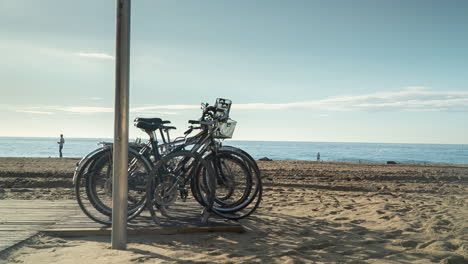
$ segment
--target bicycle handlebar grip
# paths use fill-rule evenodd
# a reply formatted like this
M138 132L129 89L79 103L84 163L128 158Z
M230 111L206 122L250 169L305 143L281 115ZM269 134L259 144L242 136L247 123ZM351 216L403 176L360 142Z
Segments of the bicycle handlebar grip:
M191 127L186 131L185 130L184 135L188 135L189 134L193 131L193 127Z
M198 120L189 120L188 123L193 124L200 124L200 121Z
M200 124L203 125L212 125L216 123L218 121L214 120L207 120L203 121L200 121Z

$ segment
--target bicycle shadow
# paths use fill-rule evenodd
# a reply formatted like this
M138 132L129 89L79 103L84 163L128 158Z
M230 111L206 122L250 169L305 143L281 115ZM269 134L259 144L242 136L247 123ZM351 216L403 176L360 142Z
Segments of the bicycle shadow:
M180 260L176 256L193 255L195 259L203 255L221 259L229 259L233 262L255 262L259 263L286 262L296 263L311 262L328 262L363 263L372 259L379 259L391 256L398 255L398 263L413 263L414 259L423 257L423 254L405 252L405 249L389 247L393 239L398 238L402 232L387 232L369 229L353 223L344 224L328 221L314 219L310 217L299 217L282 214L262 212L262 216L256 216L241 221L247 230L244 234L226 233L219 233L163 235L150 237L146 236L133 237L129 240L137 246L131 246L127 249L140 257L135 257L135 261L154 259L171 260L183 263L200 263L196 260ZM161 249L176 257L163 256L159 253Z

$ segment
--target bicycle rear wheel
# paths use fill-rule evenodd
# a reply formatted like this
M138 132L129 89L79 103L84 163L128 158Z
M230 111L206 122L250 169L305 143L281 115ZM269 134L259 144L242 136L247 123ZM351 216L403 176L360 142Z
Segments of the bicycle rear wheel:
M111 225L112 209L112 148L104 148L84 161L77 173L77 177L75 181L75 193L78 204L84 213L93 220L99 223L107 225ZM139 215L144 208L146 195L146 181L151 169L150 163L144 158L139 155L137 151L129 149L128 200L128 221Z

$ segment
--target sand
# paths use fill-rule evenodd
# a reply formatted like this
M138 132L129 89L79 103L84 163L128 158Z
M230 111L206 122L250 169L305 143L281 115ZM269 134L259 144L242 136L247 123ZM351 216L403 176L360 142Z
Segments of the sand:
M110 250L110 237L60 238L43 236L34 238L18 248L0 256L0 263L325 263L468 263L468 166L454 165L381 164L361 163L287 161L259 162L264 178L264 198L260 209L253 216L240 221L246 228L246 233L204 233L129 237L128 251ZM0 158L0 199L74 199L71 180L76 159L62 159Z

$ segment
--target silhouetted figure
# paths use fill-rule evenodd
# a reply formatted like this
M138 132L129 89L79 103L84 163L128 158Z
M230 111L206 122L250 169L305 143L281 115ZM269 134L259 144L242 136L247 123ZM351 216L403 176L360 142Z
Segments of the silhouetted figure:
M318 152L317 155L317 161L320 161L320 152Z
M61 159L63 157L62 153L63 145L65 142L64 137L63 139L63 134L61 134L60 137L59 141L56 143L59 144L59 155Z

